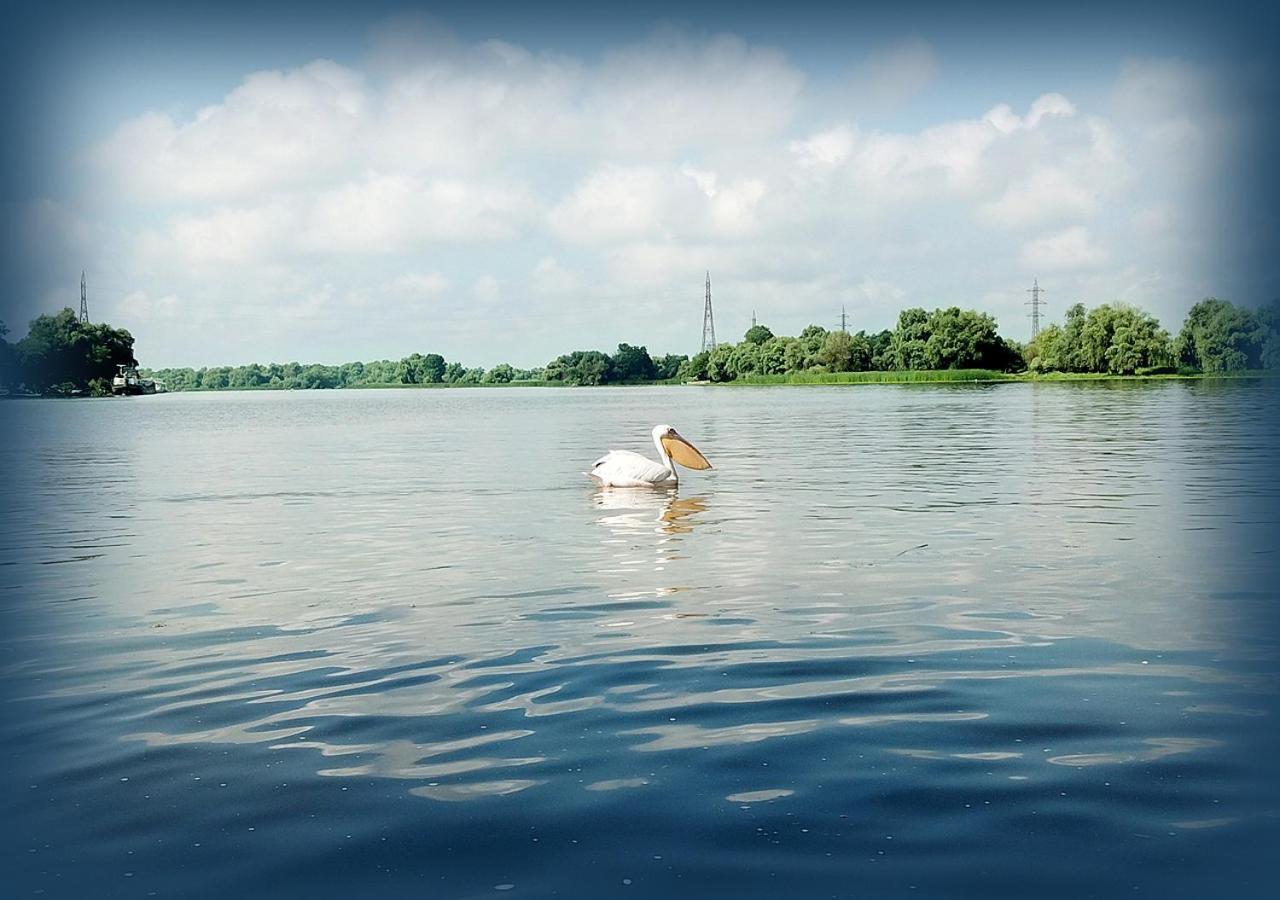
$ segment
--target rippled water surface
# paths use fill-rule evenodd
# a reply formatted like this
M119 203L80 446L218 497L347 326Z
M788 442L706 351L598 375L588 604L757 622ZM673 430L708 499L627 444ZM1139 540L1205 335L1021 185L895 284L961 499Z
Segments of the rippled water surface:
M1280 829L1277 709L1277 489L1270 472L1278 388L1263 382L822 388L364 391L171 395L110 401L17 401L0 404L7 506L1 550L5 875L19 893L82 897L887 896L1269 896ZM598 490L581 473L610 446L652 453L647 432L659 421L676 425L717 467L685 475L677 491Z

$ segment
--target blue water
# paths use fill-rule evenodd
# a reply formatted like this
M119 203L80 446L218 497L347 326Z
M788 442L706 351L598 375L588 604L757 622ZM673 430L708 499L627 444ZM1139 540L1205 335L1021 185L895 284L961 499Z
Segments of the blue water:
M118 897L956 897L1271 896L1280 826L1278 483L1272 480L1280 391L1266 382L817 388L483 389L170 395L107 401L14 401L0 404L0 468L7 473L0 567L4 838L0 863L13 896ZM676 425L716 466L684 475L677 492L601 491L581 473L611 446L649 452L648 431L659 422Z

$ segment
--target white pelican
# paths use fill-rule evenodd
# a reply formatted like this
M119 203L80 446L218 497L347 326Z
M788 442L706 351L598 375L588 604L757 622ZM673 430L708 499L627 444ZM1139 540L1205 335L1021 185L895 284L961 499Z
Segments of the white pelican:
M658 424L652 431L653 441L658 451L660 462L655 462L637 453L623 450L612 450L595 462L588 475L598 480L603 486L636 487L678 485L677 463L691 469L701 470L710 469L711 465L697 448L680 435L672 426Z

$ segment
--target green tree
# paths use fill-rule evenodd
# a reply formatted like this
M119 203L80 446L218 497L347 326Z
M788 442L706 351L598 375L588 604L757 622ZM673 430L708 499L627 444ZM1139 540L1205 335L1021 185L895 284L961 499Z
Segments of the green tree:
M1264 351L1275 333L1265 322L1265 313L1261 315L1216 298L1206 298L1193 306L1187 316L1177 342L1177 352L1182 362L1210 373L1240 371L1262 367Z
M853 362L852 339L844 330L831 332L827 334L817 355L818 363L830 372L842 372L851 371Z
M807 353L807 346L805 340L798 338L792 338L783 348L784 373L796 373L804 371L807 367L806 363Z
M447 367L444 359L440 354L432 353L424 355L415 352L402 361L401 378L401 383L410 384L442 383Z
M745 340L731 349L726 365L726 371L730 378L735 379L762 373L761 364L762 360L761 345Z
M225 367L213 367L211 368L202 368L198 374L200 388L210 390L227 389L230 385L229 369Z
M885 329L878 333L867 337L871 350L870 369L881 371L893 369L895 365L893 346L893 330Z
M245 389L256 388L269 382L267 374L260 365L255 363L244 366L237 367L229 372L228 379L228 387L235 389Z
M1068 309L1064 326L1051 325L1042 330L1024 350L1025 361L1033 371L1053 371L1134 374L1137 370L1170 366L1175 358L1171 341L1156 319L1148 313L1124 303L1101 304L1090 311L1078 303Z
M610 358L609 367L606 380L610 383L628 383L652 381L656 378L656 368L646 348L642 346L637 347L624 343L620 343L616 353Z
M788 371L803 371L820 365L819 356L828 332L825 328L815 325L808 325L797 338L798 346L795 357L787 360L788 364Z
M786 359L787 347L796 344L796 339L788 337L773 337L761 345L760 364L760 369L763 374L781 374L787 371Z
M424 356L422 365L423 383L441 383L446 366L446 362L442 355L435 353L429 353Z
M867 371L872 369L875 352L874 345L863 330L851 336L850 345L850 366L849 371Z
M1260 365L1267 369L1280 369L1280 300L1276 300L1259 308L1256 312L1256 317L1263 333L1263 337L1259 360Z
M1004 345L997 332L995 320L988 314L951 307L936 310L928 316L926 325L927 335L924 347L924 362L928 369L978 368L982 367L1001 368L1004 361Z
M681 364L677 375L681 380L690 381L704 381L709 380L707 365L712 351L702 351Z
M706 371L708 380L715 382L732 381L734 376L730 365L730 360L735 348L728 344L721 344L713 349L708 356Z
M484 379L485 383L504 384L509 383L515 379L515 370L508 364L502 363L495 366L485 374Z
M762 345L775 336L772 331L764 325L756 324L747 330L744 337L744 341L757 345Z
M689 357L682 354L667 354L653 360L656 372L655 377L660 380L671 380L678 377L682 366Z
M559 357L548 364L545 370L547 380L575 385L598 385L607 383L611 365L611 358L599 351L576 351Z
M927 369L928 365L926 347L929 335L928 323L930 315L922 308L910 308L900 312L897 326L892 337L890 358L895 369L906 370Z

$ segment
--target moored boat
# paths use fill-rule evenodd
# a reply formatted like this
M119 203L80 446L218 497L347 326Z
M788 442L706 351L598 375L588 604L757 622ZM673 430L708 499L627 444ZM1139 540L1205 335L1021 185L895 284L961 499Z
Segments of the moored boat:
M118 364L118 374L112 379L112 394L117 395L129 395L154 394L157 390L156 384L153 380L141 378L138 373L136 367L123 364Z

